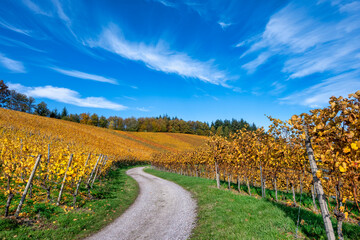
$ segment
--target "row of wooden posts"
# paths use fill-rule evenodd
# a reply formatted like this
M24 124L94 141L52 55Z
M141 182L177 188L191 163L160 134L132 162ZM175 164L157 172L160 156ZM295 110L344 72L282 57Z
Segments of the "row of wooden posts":
M305 145L310 165L311 173L313 181L313 186L311 186L311 191L314 207L317 211L316 199L316 195L319 202L321 214L323 219L327 237L330 240L335 240L335 236L332 224L331 225L330 214L326 200L326 198L321 181L316 174L318 169L314 155L313 149L311 145L311 139L306 130L305 133L306 138L305 141ZM215 160L215 176L217 188L220 188L220 170L219 165ZM263 170L260 165L260 173L261 185L262 197L265 197L265 182L263 176ZM199 173L196 169L195 172L189 171L189 169L184 170L180 168L178 173L185 175L190 175L198 177ZM343 239L343 235L340 228L340 231L338 228L338 232L339 239ZM292 185L292 188L294 203L296 203L295 198L295 194L294 185ZM251 195L250 188L249 180L247 178L247 185L250 196ZM231 179L230 174L228 177L228 186L230 189ZM240 180L238 176L237 181L238 187L240 190ZM301 179L300 181L300 192L302 192ZM276 182L275 182L276 196L277 201L277 195ZM163 170L169 170L164 168L159 168ZM225 173L224 175L224 181L225 179ZM173 172L174 170L169 169Z
M88 190L88 194L91 199L91 195L90 190L92 188L95 181L101 174L104 166L107 164L108 157L102 154L100 154L92 170L88 179L87 178L86 186ZM24 190L19 204L17 208L14 217L18 218L27 195L30 189L31 192L34 177L37 169L40 163L42 156L40 153L37 157L31 173ZM70 167L73 160L73 154L71 154L67 165L61 185L58 197L56 203L57 206L59 206L61 201L62 196L66 183L67 173ZM75 206L76 202L76 198L78 194L80 185L82 181L82 177L81 176L77 182L75 190L73 194L73 205ZM5 216L8 216L9 208L13 194L9 197L6 206ZM50 186L43 186L47 191L47 196L50 201ZM91 153L90 152L85 163L84 168L85 169L91 157ZM49 146L48 155L48 159L47 163L49 166L50 156L50 144ZM44 180L48 179L48 172Z

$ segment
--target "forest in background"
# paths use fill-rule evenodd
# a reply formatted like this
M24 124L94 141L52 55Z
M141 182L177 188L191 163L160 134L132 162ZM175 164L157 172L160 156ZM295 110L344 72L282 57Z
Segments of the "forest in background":
M34 98L10 89L8 87L3 80L0 80L0 107L4 108L38 115L53 118L76 122L79 123L117 130L125 131L144 132L163 132L182 133L202 135L208 136L214 134L226 137L235 132L241 129L256 130L257 128L255 124L250 124L246 121L242 119L238 120L234 119L230 120L222 120L218 119L210 124L206 122L196 121L186 121L177 117L169 117L168 115L164 115L156 117L144 117L136 118L134 117L124 118L117 116L109 116L111 117L100 116L95 113L87 113L75 114L69 113L65 106L60 112L56 109L50 110L45 102L41 102L37 104Z

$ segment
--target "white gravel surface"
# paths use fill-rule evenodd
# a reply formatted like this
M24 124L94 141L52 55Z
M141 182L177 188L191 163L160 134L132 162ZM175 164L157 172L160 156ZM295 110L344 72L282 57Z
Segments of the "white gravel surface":
M122 239L131 240L136 239L173 240L188 239L195 224L196 214L196 202L192 198L190 193L175 183L168 181L144 172L143 167L139 167L128 170L127 174L135 179L138 183L140 188L140 192L137 198L131 207L122 215L109 225L97 233L87 239L91 240L114 239Z

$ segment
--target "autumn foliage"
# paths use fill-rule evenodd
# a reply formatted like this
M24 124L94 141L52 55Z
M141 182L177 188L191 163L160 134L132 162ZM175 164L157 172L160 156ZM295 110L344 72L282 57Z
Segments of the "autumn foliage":
M71 122L48 118L0 108L0 194L6 197L8 204L0 207L5 209L5 215L14 215L14 208L19 202L13 200L17 195L17 200L22 195L37 158L41 155L41 160L26 198L31 198L35 203L47 201L61 205L66 203L72 205L76 204L76 198L85 199L91 198L91 187L97 179L102 178L115 163L128 164L143 162L149 160L152 154L163 151L177 152L183 149L191 149L194 145L200 145L205 141L205 137L192 135L161 133L130 133L89 126ZM63 186L63 193L75 200L65 201L59 192ZM79 191L79 185L86 187L87 191ZM19 216L24 216L23 212Z
M304 191L315 194L313 188L313 179L304 142L306 128L312 140L312 144L318 168L316 175L321 181L328 202L335 198L336 206L332 211L340 223L349 215L354 205L360 212L359 201L360 171L360 90L354 94L350 94L348 98L338 97L331 97L328 107L311 110L309 114L294 115L291 119L286 122L270 117L272 123L266 132L262 127L255 131L241 130L227 138L216 136L211 137L206 146L193 151L182 153L161 153L153 157L152 164L157 167L171 171L197 176L213 178L221 175L230 181L236 181L241 184L261 186L264 197L266 188L270 189L287 191L292 190L295 197L295 191Z

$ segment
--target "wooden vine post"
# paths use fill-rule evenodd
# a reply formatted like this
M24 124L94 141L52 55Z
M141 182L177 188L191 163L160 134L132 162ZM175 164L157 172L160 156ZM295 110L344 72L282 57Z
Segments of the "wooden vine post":
M94 164L94 169L93 167L91 174L90 172L90 176L87 182L87 187L90 188L90 184L92 177L95 172L97 168L97 166L102 156L102 154L100 154L98 159L95 165Z
M90 190L91 186L90 188L90 183L93 175L102 156L102 154L100 154L97 161L90 174L90 177L89 177L86 185L88 190L88 194L89 198L92 198Z
M220 189L220 179L219 168L218 163L215 159L215 165L216 179L217 188Z
M35 175L35 173L40 162L42 156L40 153L37 158L34 166L24 191L19 204L15 213L15 217L18 218L19 215L23 204L24 202L29 189L32 184L33 179Z
M78 193L79 187L81 183L82 179L82 177L80 177L77 183L75 193L74 191L73 198L73 203L74 207L76 203L76 198ZM84 172L85 170L89 160L91 158L91 154L90 152L85 163L84 168Z
M99 172L101 169L101 164L103 164L104 160L104 155L102 155L101 158L100 162L100 166L96 169L94 177L91 184L91 188L92 188L95 181Z
M50 172L50 160L51 156L50 151L50 144L48 144L48 152L47 156L46 173L45 177L44 177L42 185L43 189L45 189L47 193L47 198L50 202L51 198L51 194L50 193L51 189L51 185L49 182L49 185L46 184L49 178Z
M228 188L230 191L231 187L231 174L228 174Z
M246 180L247 190L248 188L248 193L251 197L251 190L250 186L249 177L247 177Z
M311 194L313 202L314 210L316 212L317 212L316 199L315 201L316 197L316 193L314 188L314 184L311 184Z
M64 176L60 190L59 195L57 201L57 206L61 205L60 204L61 199L64 188L66 181L67 174L68 170L70 167L71 163L73 159L73 154L71 154L69 159L68 163Z
M260 164L260 174L261 188L262 198L266 197L265 196L264 191L264 185L263 176L261 162Z
M307 128L305 126L305 144L306 148L312 173L315 191L317 192L317 194L320 206L321 214L324 222L327 238L330 240L335 240L335 236L332 224L330 219L330 215L326 201L326 200L323 188L320 180L317 176L316 174L318 170L315 160L313 149L311 143L311 137L309 136Z
M105 158L101 166L100 167L99 173L98 176L99 174L100 186L101 184L101 174L103 169L107 162L108 158L106 155Z
M275 193L275 201L278 202L278 194L277 183L277 179L276 174L273 181Z

